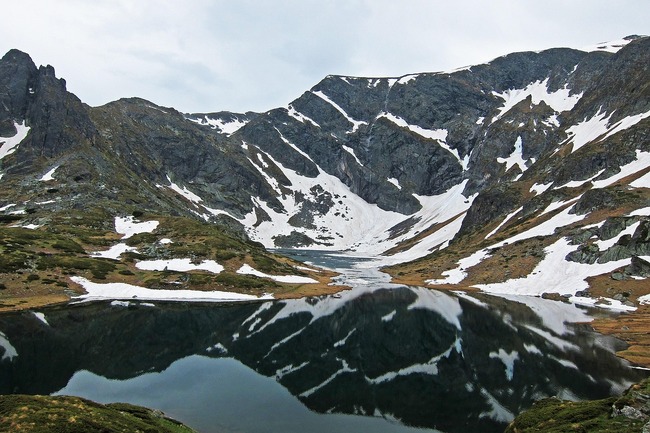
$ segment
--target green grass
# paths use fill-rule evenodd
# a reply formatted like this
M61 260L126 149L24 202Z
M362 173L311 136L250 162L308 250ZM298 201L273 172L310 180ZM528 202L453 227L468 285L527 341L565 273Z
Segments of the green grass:
M625 406L635 407L643 410L650 386L650 379L631 387L621 398L613 397L599 400L575 402L571 401L565 401L555 398L549 398L538 401L531 408L517 416L507 429L505 433L564 433L568 432L587 433L624 433L641 432L643 426L647 420L640 420L628 418L622 415L614 415L613 406L620 410Z
M0 431L12 432L47 433L102 433L109 432L176 433L193 433L193 430L159 412L141 407L123 403L119 403L104 405L77 397L55 396L1 395L0 400Z

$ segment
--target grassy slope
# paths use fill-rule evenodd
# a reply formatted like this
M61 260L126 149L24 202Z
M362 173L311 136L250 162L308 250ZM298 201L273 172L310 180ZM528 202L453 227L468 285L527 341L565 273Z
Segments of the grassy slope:
M217 226L188 218L151 215L140 216L139 221L156 220L161 222L155 232L138 234L124 241L130 246L137 248L139 253L124 253L120 260L92 257L91 252L104 250L121 241L121 236L113 231L113 218L101 211L87 211L83 213L52 215L47 222L35 230L10 226L22 222L16 220L0 222L0 311L29 308L66 301L72 296L84 293L83 289L72 282L70 276L82 276L99 283L120 282L155 289L179 289L231 291L259 296L265 293L272 293L277 297L296 297L336 291L341 288L328 286L332 272L313 272L297 269L298 262L269 253L260 245L229 234ZM215 260L226 268L219 274L200 271L184 272L139 270L135 265L138 260L190 258L194 261ZM248 264L262 272L273 275L306 275L318 280L320 284L280 284L269 279L235 273L243 264ZM173 243L163 245L159 241L164 238L172 239Z
M647 380L631 387L624 395L619 398L614 397L600 400L577 402L565 401L554 398L550 398L539 401L530 409L519 415L506 429L506 433L534 433L538 432L551 433L577 432L602 433L625 433L640 432L648 420L648 411L647 402L650 391L650 381ZM642 419L629 418L620 412L636 412Z
M133 405L121 403L103 405L77 397L61 396L54 397L48 396L2 395L0 399L0 431L13 432L56 433L93 433L116 432L135 433L139 432L156 433L193 433L193 430L159 412Z

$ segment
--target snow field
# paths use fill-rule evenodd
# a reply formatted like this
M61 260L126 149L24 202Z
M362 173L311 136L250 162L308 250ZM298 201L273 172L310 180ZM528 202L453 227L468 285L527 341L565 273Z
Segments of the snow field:
M14 136L10 137L0 137L0 160L1 160L8 155L16 151L17 147L27 135L30 129L30 128L26 126L24 121L20 123L14 122L14 126L18 132Z

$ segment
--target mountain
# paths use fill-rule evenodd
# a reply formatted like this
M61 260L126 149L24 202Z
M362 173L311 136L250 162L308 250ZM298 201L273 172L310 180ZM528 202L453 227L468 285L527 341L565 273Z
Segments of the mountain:
M122 99L99 107L89 107L67 91L65 81L57 78L51 66L37 68L27 54L12 49L0 61L0 155L0 207L12 224L47 232L55 217L76 212L94 212L94 225L111 231L114 218L132 214L175 216L226 228L229 235L249 238L267 247L302 247L344 250L376 257L398 281L436 286L477 286L486 291L571 296L590 287L592 297L573 297L576 302L592 303L600 296L617 299L603 302L616 305L637 304L650 274L650 144L647 137L650 113L649 37L631 36L613 46L604 44L587 51L564 48L509 54L485 64L445 72L413 74L395 78L327 77L286 106L263 113L184 113L137 98Z

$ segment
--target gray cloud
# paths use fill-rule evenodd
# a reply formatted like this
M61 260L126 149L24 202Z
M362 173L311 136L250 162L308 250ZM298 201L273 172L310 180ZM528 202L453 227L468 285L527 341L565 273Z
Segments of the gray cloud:
M18 48L30 53L37 64L52 64L68 82L69 89L90 105L99 105L125 96L140 96L162 105L173 106L182 111L251 110L261 111L287 104L328 74L368 76L396 76L414 72L446 70L483 62L512 51L539 50L556 46L580 47L637 33L649 34L650 1L638 0L601 1L597 0L548 1L524 0L456 0L452 2L439 0L334 0L326 2L311 0L238 1L108 0L69 0L54 2L43 0L24 0L13 4L0 29L0 51Z

